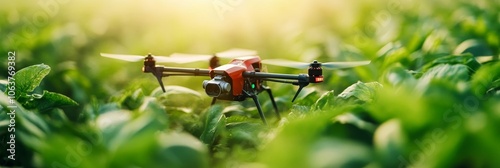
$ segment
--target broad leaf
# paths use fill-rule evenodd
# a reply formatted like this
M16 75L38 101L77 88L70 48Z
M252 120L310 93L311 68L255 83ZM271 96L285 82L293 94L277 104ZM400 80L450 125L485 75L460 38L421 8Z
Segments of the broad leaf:
M383 87L380 83L376 82L365 83L361 82L358 81L358 82L352 85L345 89L342 93L337 96L338 100L343 100L354 99L355 101L368 102L372 102L375 97L376 91ZM342 103L343 101L339 102L337 103Z
M159 88L155 89L150 95L157 98L159 102L165 106L169 110L173 110L185 112L190 113L197 110L202 110L197 108L200 107L202 103L201 94L191 89L181 86L166 86L164 92Z
M362 130L367 131L371 133L373 133L375 129L375 125L369 122L363 120L357 116L352 113L347 113L336 116L334 119L334 122L337 122L341 124L351 124Z
M24 108L16 101L12 104L10 102L8 97L4 93L0 93L0 107L4 109L8 106L15 106L14 111L15 109L15 122L16 120L15 127L16 135L19 135L20 139L25 145L35 149L41 146L43 139L47 137L47 136L51 131L49 124L38 114L28 111ZM5 110L0 110L0 112L8 112ZM3 119L8 119L7 117Z
M48 65L43 64L39 64L37 65L33 65L22 69L16 72L14 76L16 84L16 98L18 98L23 94L27 94L31 92L37 87L39 86L43 78L49 73L51 69Z
M467 66L473 71L475 71L481 66L479 62L475 59L473 55L469 54L464 54L460 55L452 55L440 57L427 64L423 67L423 70L424 72L435 66L443 64L462 64Z
M5 92L7 88L8 84L8 81L6 80L0 80L0 92Z
M217 137L222 131L225 127L226 119L222 112L222 108L219 104L214 106L210 107L206 113L206 114L203 133L202 133L200 138L203 143L210 145L212 145L215 141Z
M474 56L488 56L493 55L493 53L490 48L485 42L475 39L469 39L459 44L455 50L454 49L454 54L460 54L469 53L473 55Z
M330 106L334 105L335 98L334 91L332 90L325 93L318 99L316 101L314 105L314 109L316 109L320 110L326 107L330 107Z
M430 69L418 80L417 89L421 91L427 90L426 89L431 82L433 80L437 80L446 81L450 83L456 84L460 81L467 81L469 78L469 69L466 65L458 64L454 65L444 64L440 64Z
M138 108L143 104L145 95L144 94L142 89L138 89L132 92L132 91L127 92L122 98L121 104L131 110L134 110Z
M237 145L235 144L242 145L248 147L256 147L260 144L261 137L259 137L259 133L261 133L265 126L264 125L260 123L244 122L234 122L236 123L231 123L227 125L227 127L229 134L229 141L230 145Z
M61 94L47 91L44 91L42 96L40 97L42 98L35 98L27 103L26 108L35 108L39 110L40 111L44 111L56 108L68 106L76 106L79 104L67 96Z
M392 167L396 167L400 164L400 160L396 159L402 155L404 151L403 151L408 140L402 127L401 121L398 119L392 119L385 122L378 127L375 132L373 139L376 153L383 164Z
M383 75L381 80L382 80L384 84L389 84L389 86L397 87L398 86L404 86L411 87L415 85L416 83L416 79L405 69L401 67L392 67Z
M499 87L500 81L500 62L496 62L497 63L482 66L472 77L471 83L473 91L476 96L482 97L487 94L492 94L498 90L500 89L500 85Z
M187 168L205 168L209 167L208 152L206 146L197 139L191 135L184 133L177 133L173 132L175 133L161 134L159 138L160 145L159 152L157 157L151 160L155 161L162 163L155 166L159 167Z
M101 133L102 133L103 139L103 143L107 146L111 146L110 142L116 137L122 127L131 121L131 111L121 110L118 110L114 111L110 111L99 115L95 121L97 128L99 128Z

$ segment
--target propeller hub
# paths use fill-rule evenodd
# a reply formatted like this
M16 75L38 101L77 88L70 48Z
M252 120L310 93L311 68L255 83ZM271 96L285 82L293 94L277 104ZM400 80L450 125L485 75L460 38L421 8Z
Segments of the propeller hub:
M310 64L310 68L321 68L321 63L316 60L315 60Z
M214 55L209 61L209 68L212 69L213 69L220 66L220 62L218 57Z

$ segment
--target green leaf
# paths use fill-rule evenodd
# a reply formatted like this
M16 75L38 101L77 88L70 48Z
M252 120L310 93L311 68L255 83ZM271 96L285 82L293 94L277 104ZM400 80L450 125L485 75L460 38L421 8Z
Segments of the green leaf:
M273 138L262 149L262 153L258 156L260 162L266 164L266 167L311 167L307 159L306 159L310 152L310 148L312 143L321 137L321 134L324 130L327 123L329 123L330 116L325 117L325 113L320 113L320 115L311 115L296 119L284 125L278 131L274 132Z
M225 107L222 112L225 116L229 117L234 116L246 116L250 117L250 115L244 111L244 107L240 104L236 104L238 105L233 105Z
M133 91L128 91L128 92L124 94L121 100L121 104L131 110L134 110L138 108L143 104L145 95L144 94L142 90L143 89L137 89Z
M153 114L155 113L145 113L134 119L130 122L123 126L119 133L119 134L114 140L115 144L112 145L118 145L131 139L136 136L147 135L148 135L160 130L167 129L166 124L161 118L166 116L158 116Z
M0 90L1 92L5 92L7 88L8 82L7 80L0 80Z
M372 102L375 97L376 91L383 87L380 83L376 82L365 83L361 82L358 81L358 82L352 85L345 89L342 93L337 96L338 100L343 100L337 103L343 103L343 102L348 100L349 99L354 99L355 101L368 102Z
M324 167L365 167L372 159L372 153L368 145L365 145L354 141L334 138L318 138L310 147L308 154L304 159L308 161L309 165L306 167L313 167L317 168Z
M205 145L198 140L194 137L188 134L184 133L174 133L161 134L159 138L160 144L160 149L159 154L154 160L162 163L156 166L163 167L169 165L166 167L181 168L205 168L209 167L209 158L208 151Z
M374 64L377 64L380 69L384 69L389 66L399 62L408 62L409 57L407 56L409 55L408 51L405 47L398 43L388 43L377 52L378 57L374 60Z
M312 88L308 88L306 87L300 92L296 99L296 101L294 104L300 105L304 105L309 106L313 105L318 98L318 91Z
M260 142L259 133L260 133L265 129L264 125L260 123L248 122L242 121L244 122L234 122L226 125L229 133L229 144L232 145L237 145L235 144L242 145L248 147L256 147L258 146Z
M103 138L103 144L107 146L111 146L111 141L116 137L119 132L119 130L132 120L131 114L132 112L131 111L121 110L117 110L113 111L110 111L99 115L95 121L96 126L97 126L102 134Z
M8 130L8 128L7 128L10 123L10 116L6 114L8 113L7 109L2 106L0 106L0 135L4 135Z
M40 111L46 111L55 108L63 107L68 106L76 106L79 104L67 96L58 93L50 92L45 90L41 98L34 98L33 101L29 101L27 105L26 104L27 108L35 108L39 110Z
M291 121L285 125L276 132L271 134L273 138L263 148L261 153L258 158L261 163L265 164L265 167L363 167L371 160L371 152L369 147L365 144L332 136L336 136L339 134L328 132L331 124L332 113L315 113L319 115L311 115Z
M159 103L156 99L157 98L149 97L145 97L143 103L139 108L138 111L145 113L146 112L151 112L149 113L160 115L165 114L165 110L164 106Z
M445 64L452 64L450 65L458 64L462 64L468 66L472 71L476 71L481 65L474 57L473 55L469 54L463 54L461 55L452 55L440 57L426 64L422 69L424 72L429 70L429 69L438 65Z
M469 53L476 57L479 56L489 56L493 55L493 53L489 47L485 42L475 39L469 39L459 44L453 53L456 54L460 54Z
M351 113L347 113L336 116L334 119L334 122L337 122L343 124L351 124L362 130L369 131L367 132L373 133L375 129L375 125L369 122L363 120L357 116Z
M182 86L168 85L170 86L165 86L165 92L162 91L161 88L158 88L153 91L152 90L151 96L155 96L155 97L164 95L177 94L189 94L194 96L201 97L200 93L188 88Z
M332 90L320 95L322 96L318 99L316 101L314 105L314 109L316 109L320 110L325 108L326 107L332 107L330 106L334 105L335 98L334 91Z
M73 133L62 131L60 132L54 132L43 139L43 145L37 146L35 153L37 160L33 166L36 167L107 167L107 161L109 153L103 148L100 143L95 143L94 137L88 137L84 138L77 136ZM87 136L92 133L85 132ZM84 133L83 129L80 133ZM90 131L89 129L84 131ZM73 125L71 126L78 127Z
M190 113L197 110L201 111L200 107L203 103L201 101L201 97L200 93L188 88L181 86L166 86L164 92L159 88L155 90L151 93L151 96L156 97L160 103L166 106L167 110L172 110L181 111L186 113Z
M378 127L375 132L373 139L375 147L376 154L383 164L389 167L396 167L401 163L397 158L404 154L404 150L408 140L402 127L401 121L398 119L392 119L385 122Z
M426 113L427 107L420 95L416 95L415 92L411 91L407 89L397 89L390 87L385 87L378 91L377 99L372 103L368 104L368 112L376 121L381 122L394 118L400 118L403 125L406 125L412 128L417 128L421 127L427 123L430 116L429 113Z
M422 48L423 51L427 53L432 53L439 52L440 47L444 46L442 44L445 39L446 35L447 37L447 31L435 30L430 34L429 34L423 43Z
M440 64L430 69L418 80L417 89L421 91L425 90L432 81L433 80L438 80L445 81L449 83L457 84L461 81L467 81L469 78L469 69L466 65L458 64L454 65L444 64Z
M3 93L0 92L0 104L1 108L5 108L8 106L15 106L14 111L15 109L15 118L16 138L18 134L24 145L28 146L32 148L36 149L40 147L44 140L51 131L51 129L49 125L39 114L28 111L19 104L18 102L14 101L14 104L11 104L8 97ZM0 110L1 113L6 110Z
M471 83L473 91L474 94L479 97L482 97L487 94L493 94L496 90L500 89L500 85L499 87L500 81L500 62L498 62L491 64L487 64L481 67L472 77Z
M39 86L43 78L49 73L51 69L48 65L42 64L36 64L38 65L33 65L22 69L16 72L14 76L16 84L16 98L18 98L24 94L29 94L27 93L33 92L34 89Z
M226 119L222 112L222 107L219 105L215 105L211 107L210 107L206 113L206 116L204 124L204 129L202 134L200 138L204 144L213 145L217 137L222 131L225 127Z
M160 164L161 160L156 160L159 151L158 132L165 130L168 128L163 119L167 115L158 115L158 113L146 111L148 112L140 113L138 117L130 120L126 116L112 128L109 130L113 132L114 136L109 136L104 133L104 137L110 139L105 139L108 148L113 154L112 163L111 167L123 167L132 165L136 165L139 167L151 167L154 165ZM111 114L109 112L104 114ZM112 120L114 118L108 118Z
M408 72L409 71L399 66L397 67L393 67L386 71L381 80L382 80L384 84L388 84L390 86L404 86L411 87L415 85L417 80L413 77L413 75Z

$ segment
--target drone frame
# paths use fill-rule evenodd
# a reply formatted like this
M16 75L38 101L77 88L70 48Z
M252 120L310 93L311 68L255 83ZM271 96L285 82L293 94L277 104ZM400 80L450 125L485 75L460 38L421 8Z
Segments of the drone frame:
M241 101L251 97L256 106L261 119L265 125L267 121L257 96L261 92L265 91L269 96L277 117L281 119L278 108L271 89L261 81L267 81L283 83L287 83L300 86L292 101L294 101L301 90L310 83L317 83L322 82L321 68L316 67L316 72L320 71L315 75L314 82L311 82L309 74L302 74L296 75L286 74L268 73L259 71L260 67L258 67L253 71L241 71L241 75L244 85L241 89L241 93L235 97L224 98L217 96L212 96L213 98L211 104L212 105L216 103L217 99L237 101ZM176 76L210 76L213 80L216 75L214 72L218 68L212 69L189 68L169 67L157 65L152 55L145 56L144 63L143 72L148 73L152 73L157 79L163 91L165 92L165 90L162 79L163 77ZM259 61L259 66L260 66L260 57L256 56L251 56L250 59L254 57L254 61Z
M105 54L101 53L102 56L134 62L143 59L144 61L143 73L152 73L159 83L164 93L165 90L162 78L172 76L209 76L210 80L203 81L203 87L208 96L213 97L211 105L215 104L217 99L235 101L242 101L252 97L263 123L267 125L266 119L259 101L257 95L264 91L268 93L278 119L281 119L276 102L270 88L264 84L264 81L292 84L299 87L292 100L293 102L304 87L312 83L320 83L324 81L322 73L322 64L327 68L345 68L368 64L370 61L346 62L335 62L321 63L315 60L311 63L305 63L283 60L261 60L257 54L250 50L234 49L212 55L191 55L190 59L186 60L186 54L172 54L171 57L146 55L146 57L135 55L130 55L126 56L113 54ZM303 68L308 67L308 73L295 75L291 74L285 74L261 72L263 61L267 64L297 68ZM161 62L174 62L179 61L183 63L209 59L209 69L170 67L156 65L155 56ZM239 52L241 57L236 58L227 64L221 66L219 62L219 56L226 58L236 57L227 52Z

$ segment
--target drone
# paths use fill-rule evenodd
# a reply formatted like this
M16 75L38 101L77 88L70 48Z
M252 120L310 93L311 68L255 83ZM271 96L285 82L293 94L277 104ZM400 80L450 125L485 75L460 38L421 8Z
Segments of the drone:
M335 69L348 68L370 64L370 61L338 62L329 62L323 63L316 61L309 63L278 59L261 60L256 51L244 49L233 49L209 55L175 53L168 56L155 56L150 53L145 56L139 55L129 55L101 53L101 56L111 58L132 62L144 61L144 65L141 70L145 73L152 73L165 93L162 77L179 76L208 76L210 80L204 80L202 84L206 94L212 98L211 106L215 104L217 100L242 101L251 98L255 104L261 119L266 126L268 124L264 115L259 101L257 95L265 91L269 96L278 119L282 119L270 88L265 83L265 81L291 84L299 87L292 100L293 102L304 87L312 83L320 83L324 81L322 69ZM308 74L290 74L270 73L262 71L262 64L266 64L293 68L302 69L308 68ZM177 63L181 64L200 61L209 60L209 69L174 67L170 67L159 65L155 63ZM219 58L233 58L228 64L221 65Z

